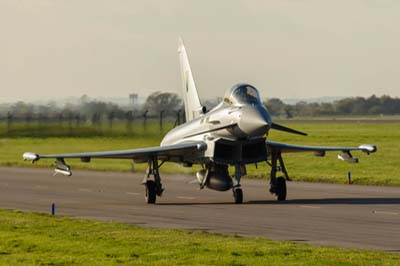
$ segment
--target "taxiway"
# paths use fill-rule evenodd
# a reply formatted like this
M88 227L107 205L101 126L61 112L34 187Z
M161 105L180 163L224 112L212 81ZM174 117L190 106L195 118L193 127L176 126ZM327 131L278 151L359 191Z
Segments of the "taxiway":
M166 190L161 198L157 199L157 205L149 205L144 202L144 188L141 184L143 174L83 171L74 171L73 177L52 176L52 169L0 167L0 208L50 213L51 204L56 203L56 214L106 221L117 221L151 227L188 229L193 230L201 230L232 235L266 237L271 239L286 240L322 245L379 249L394 252L400 252L400 187L387 187L288 182L288 201L279 202L268 192L268 180L243 180L244 204L234 205L231 191L221 193L207 189L199 190L196 184L191 184L195 177L182 175L162 175L163 183Z

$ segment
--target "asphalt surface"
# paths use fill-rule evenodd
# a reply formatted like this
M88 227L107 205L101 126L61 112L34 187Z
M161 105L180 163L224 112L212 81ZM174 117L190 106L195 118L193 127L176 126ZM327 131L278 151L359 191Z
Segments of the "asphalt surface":
M244 205L234 205L231 191L225 192L212 191L207 189L199 190L196 184L191 183L195 177L179 175L164 175L163 179L166 190L161 198L157 199L157 205L148 205L144 203L144 188L141 183L144 174L80 171L74 171L73 177L52 176L52 169L0 167L0 208L50 213L52 203L56 203L56 214L107 221L117 221L151 227L202 230L232 235L266 237L272 239L280 239L322 245L379 249L394 252L400 252L400 187L384 187L288 182L288 200L283 203L276 202L273 196L267 192L268 188L266 180L243 180Z

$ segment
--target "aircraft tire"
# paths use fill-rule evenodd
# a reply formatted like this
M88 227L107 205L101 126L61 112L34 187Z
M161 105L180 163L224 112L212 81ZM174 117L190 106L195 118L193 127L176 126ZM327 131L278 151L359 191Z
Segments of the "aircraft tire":
M276 180L276 193L277 199L278 201L282 201L286 200L287 191L286 186L286 182L285 178L281 177L278 177Z
M241 188L234 188L233 193L235 204L242 204L243 202L243 192Z
M145 185L145 202L149 204L155 204L156 202L156 189L155 182L152 180L148 180Z

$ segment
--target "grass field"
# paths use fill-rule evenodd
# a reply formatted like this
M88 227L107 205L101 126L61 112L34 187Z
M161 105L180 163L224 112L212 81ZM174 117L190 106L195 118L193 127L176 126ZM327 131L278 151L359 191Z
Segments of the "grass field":
M0 265L325 265L399 265L400 255L375 251L321 247L316 247L284 241L272 241L260 238L250 238L232 237L206 233L177 230L146 229L135 226L116 223L106 223L60 217L53 217L42 214L26 213L0 210Z
M347 181L347 172L351 170L353 182L359 184L394 185L400 185L400 171L398 171L400 163L400 124L378 124L362 123L348 124L329 123L323 124L291 123L290 127L310 133L307 137L299 136L275 131L271 131L269 138L271 140L297 144L343 146L355 146L366 143L376 144L378 148L378 153L369 155L354 151L353 155L360 158L360 164L350 164L337 159L337 153L327 153L325 158L315 157L310 153L285 154L284 157L289 174L293 180L317 181L343 183ZM22 152L31 151L39 153L60 153L127 149L159 145L162 136L158 125L153 125L135 132L131 135L83 137L48 137L44 138L34 137L16 137L12 135L0 138L0 165L13 165L31 167L31 164L22 161ZM132 163L128 160L116 160L98 159L88 163L83 163L78 160L68 160L73 169L108 170L117 171L130 171ZM173 164L165 164L161 169L161 173L192 173L196 171L196 167L192 169ZM250 177L267 178L269 169L265 164L259 164L257 169L252 165L248 166L248 173ZM54 162L47 160L43 160L34 165L40 167L49 167ZM146 164L139 164L134 166L136 171L145 171ZM169 128L165 127L164 132Z
M383 121L400 120L400 115L327 115L325 116L302 116L290 118L289 122L290 121L295 120L333 120L331 121L340 120L379 120Z

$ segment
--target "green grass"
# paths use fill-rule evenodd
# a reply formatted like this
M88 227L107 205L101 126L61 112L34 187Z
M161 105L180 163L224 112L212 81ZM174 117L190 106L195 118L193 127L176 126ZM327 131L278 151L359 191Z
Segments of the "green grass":
M400 115L322 115L320 116L296 116L288 120L286 119L281 119L280 117L276 117L277 122L278 121L283 121L302 120L326 120L328 121L333 120L331 121L338 120L378 120L385 121L396 120L400 120Z
M366 123L344 124L296 124L294 123L289 126L309 133L307 137L272 131L270 135L270 139L282 142L306 145L349 146L357 146L360 144L373 144L377 145L378 149L376 153L368 155L361 152L353 152L353 156L360 158L360 163L354 164L341 161L337 159L337 152L328 152L325 157L316 157L311 153L292 153L283 155L290 176L295 180L343 183L347 181L347 172L351 170L353 182L357 184L392 185L400 185L400 172L398 171L400 163L400 124L370 124ZM256 175L260 175L263 173L250 167L249 172Z
M59 217L52 217L44 214L26 213L0 210L0 265L286 265L399 265L400 255L376 251L334 248L330 247L316 247L284 241L273 241L261 238L244 238L181 230L148 229L117 223L107 223Z
M32 122L28 123L24 122L15 122L8 124L4 122L0 122L0 137L12 137L10 138L23 137L48 138L49 137L76 137L78 138L93 137L154 137L158 138L160 135L164 134L174 127L174 122L169 120L164 121L162 125L160 125L158 120L150 119L145 123L142 121L135 121L129 124L125 121L117 121L113 122L112 127L109 123L103 122L97 125L92 125L89 123L83 123L76 124L75 122L71 123L63 122L64 123L50 122Z
M290 127L310 133L307 137L284 133L275 131L271 131L269 139L276 141L298 144L339 146L355 146L366 143L376 144L379 152L369 155L359 152L353 152L354 156L360 159L360 164L350 164L337 159L337 152L327 153L325 158L316 157L311 153L284 154L285 162L291 179L298 180L343 183L347 181L347 172L351 170L353 182L357 184L400 185L400 173L398 169L400 162L400 124L374 124L366 123L344 124L319 124L291 123ZM6 137L0 138L0 165L32 166L28 163L22 161L22 152L29 151L45 154L50 153L61 153L127 149L152 146L157 146L162 138L159 129L154 125L140 134L136 132L133 136L97 137L66 137L60 138L50 137L46 138L28 137ZM90 163L83 163L78 160L67 160L73 169L105 170L116 171L131 171L130 160L119 160L95 159ZM269 170L265 163L258 164L258 169L253 165L248 165L248 176L258 178L267 178ZM164 165L161 169L161 173L194 173L197 168L185 168L179 165L170 163ZM47 167L52 165L52 160L41 160L34 166ZM146 164L139 164L135 166L136 171L145 171Z

